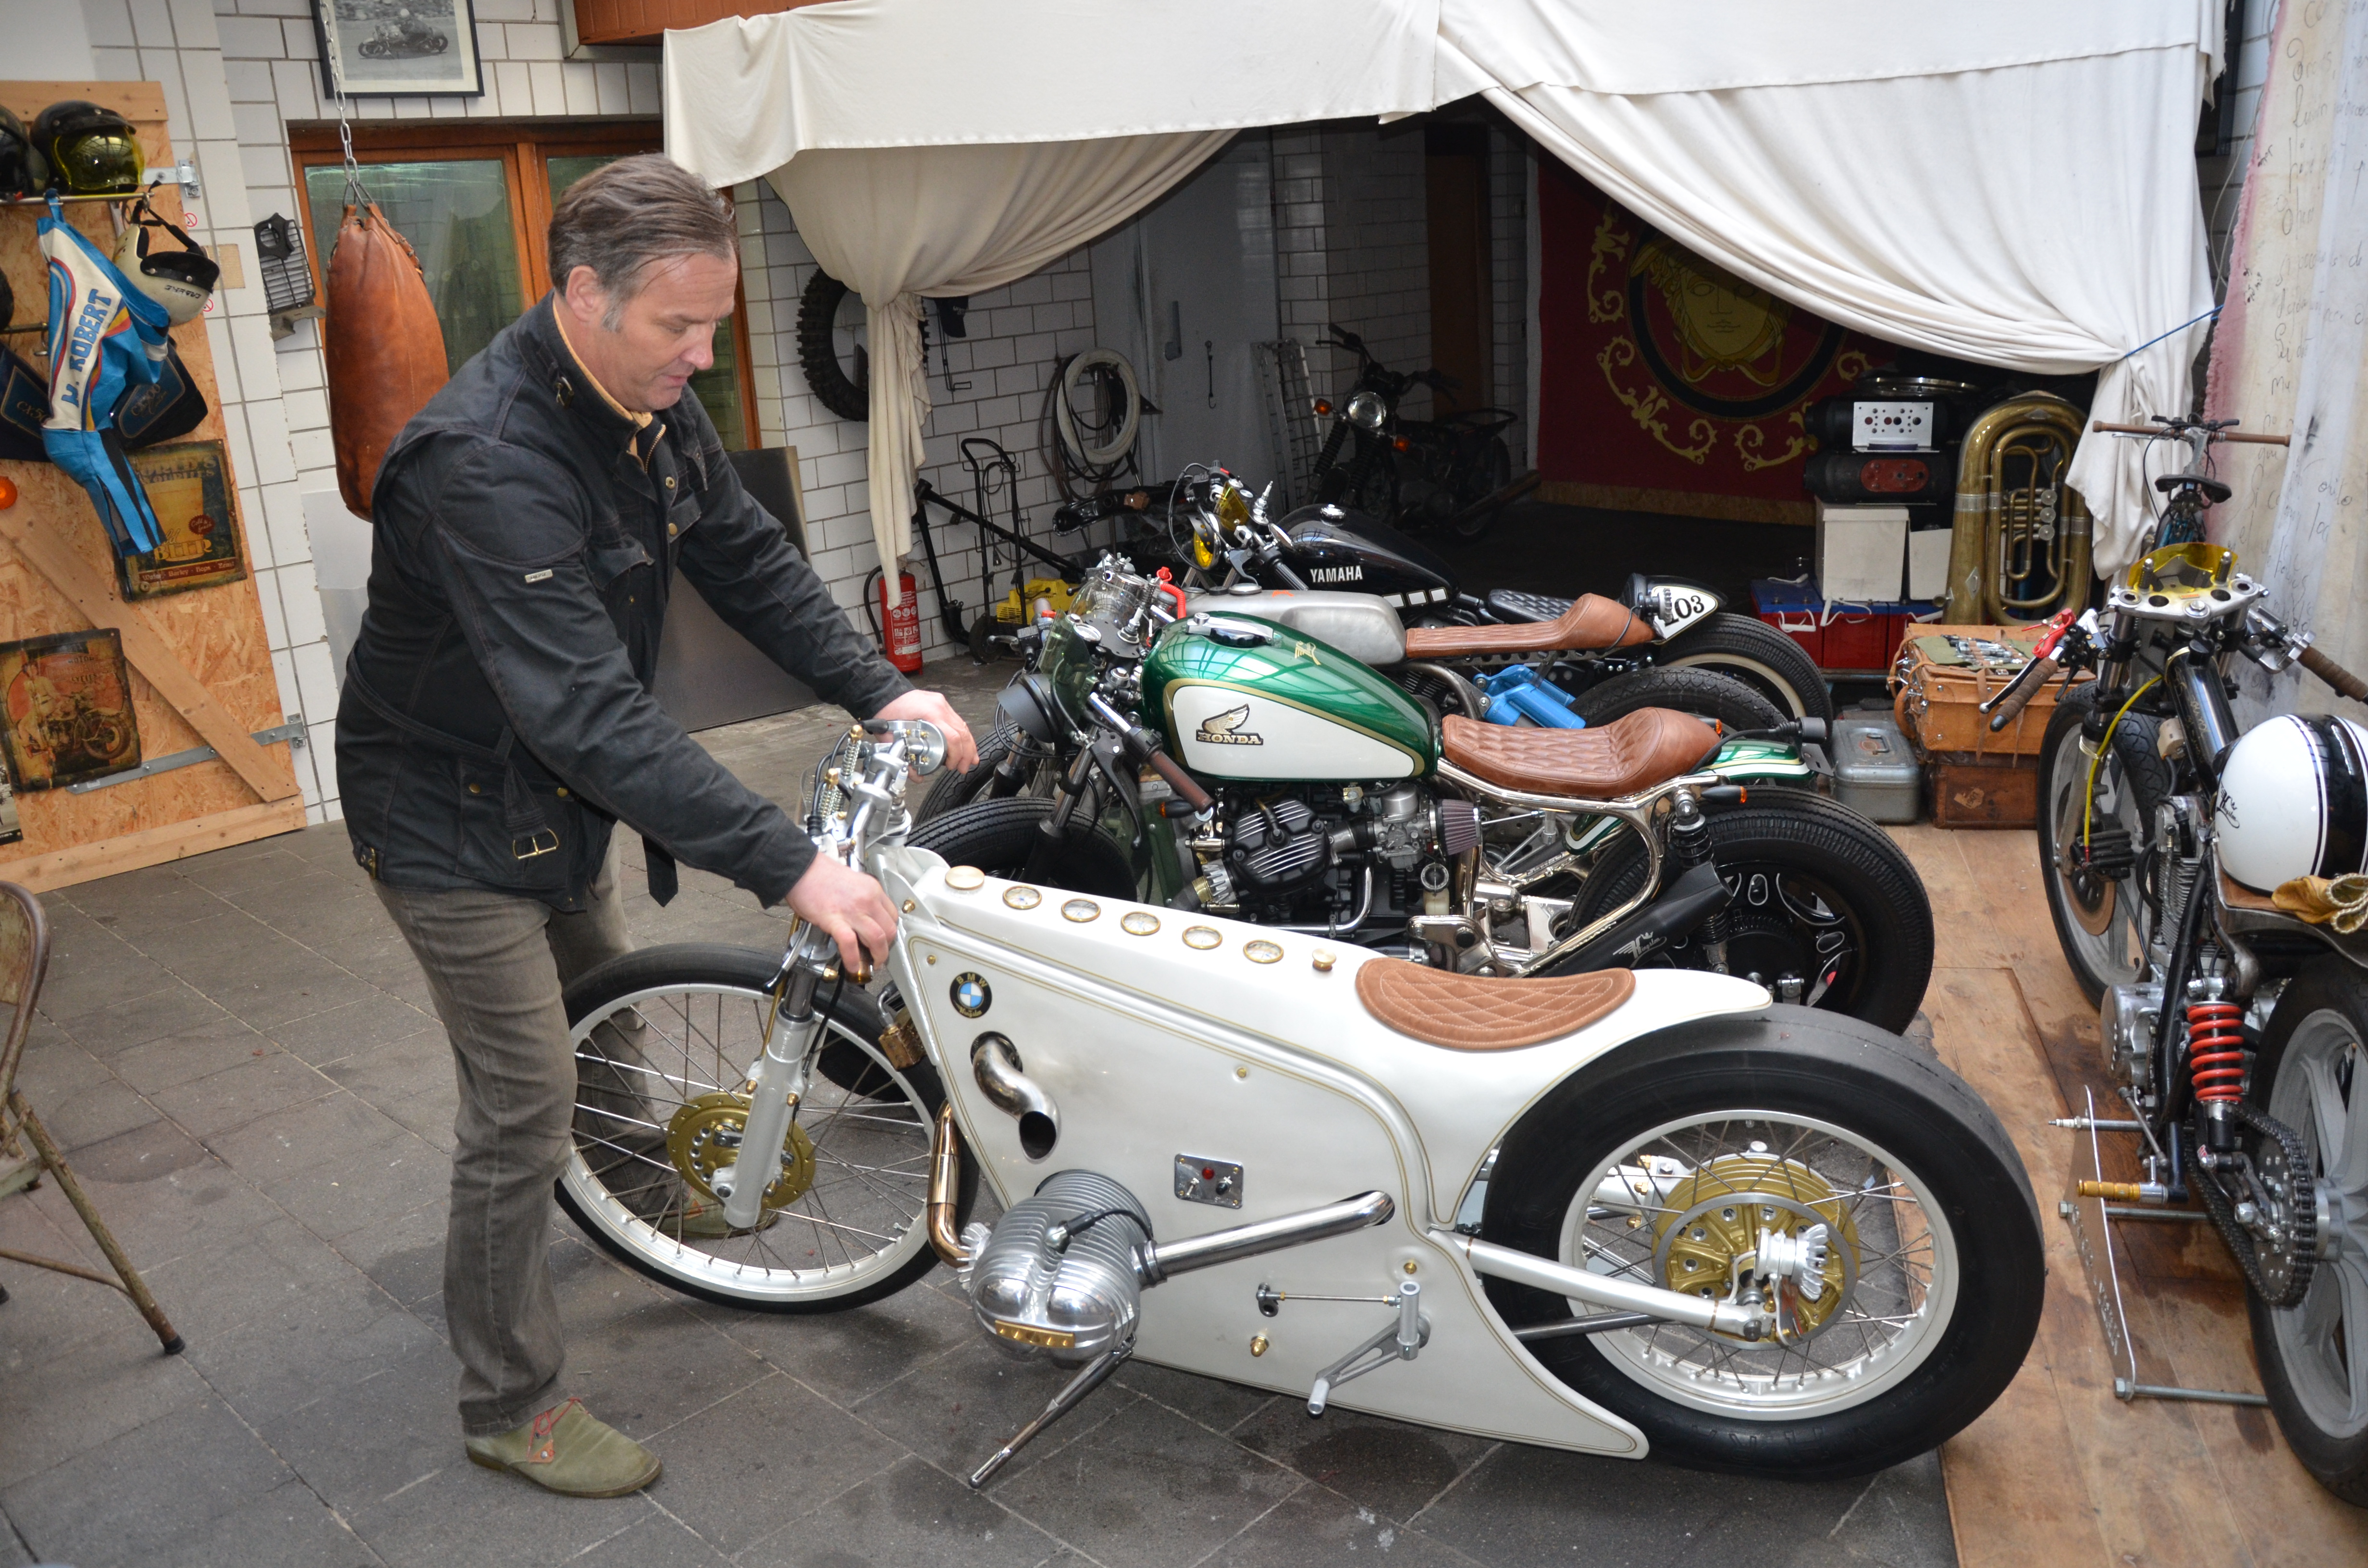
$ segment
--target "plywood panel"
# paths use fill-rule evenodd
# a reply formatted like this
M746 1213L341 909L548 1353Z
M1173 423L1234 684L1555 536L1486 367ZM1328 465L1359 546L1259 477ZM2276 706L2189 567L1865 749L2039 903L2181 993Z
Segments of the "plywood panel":
M2008 1393L1941 1450L1960 1559L1969 1568L2210 1564L2310 1565L2368 1562L2368 1512L2333 1499L2299 1467L2264 1410L2119 1399L2079 1263L2054 1205L2068 1177L2074 1137L2045 1123L2104 1085L2091 1009L2056 949L2032 833L1966 835L1903 827L1892 831L1925 879L1948 967L1936 970L1925 1004L1939 1051L1998 1111L2025 1164L2041 1203L2049 1271L2040 1337ZM2135 1256L2123 1280L2142 1378L2186 1387L2258 1389L2241 1287L2208 1226L2162 1222L2115 1228Z
M61 869L104 863L105 858L74 857L66 851L129 836L154 851L161 842L140 837L298 795L295 775L284 745L247 767L252 782L219 760L77 796L59 790L18 796L25 842L0 849L0 875L58 876ZM128 606L115 602L113 612L144 620L164 650L204 688L229 725L243 733L275 727L283 721L260 603L252 579ZM115 567L104 531L81 487L48 463L0 463L19 492L6 521L80 560L89 574L112 585ZM25 119L61 97L86 97L118 109L133 121L151 165L173 161L162 89L155 84L0 83L0 101ZM0 547L0 640L15 640L92 624L65 591L13 548ZM37 206L0 207L0 263L18 298L20 325L46 311L46 279L36 235ZM145 757L211 744L136 667L131 678L133 706ZM209 342L201 321L175 330L176 347L209 407L207 417L185 440L221 440L224 432ZM76 227L111 252L118 224L111 204L80 203L66 209ZM250 837L300 824L285 810L236 817ZM235 457L230 475L231 518L245 549L251 529L237 503ZM10 347L39 364L41 339L12 336ZM198 836L226 842L219 825Z

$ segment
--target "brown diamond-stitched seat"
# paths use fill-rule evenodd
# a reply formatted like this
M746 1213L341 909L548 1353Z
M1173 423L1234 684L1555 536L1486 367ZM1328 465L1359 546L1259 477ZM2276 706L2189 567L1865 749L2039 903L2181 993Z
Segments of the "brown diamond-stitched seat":
M1650 642L1655 634L1647 622L1626 607L1600 596L1583 595L1562 616L1551 622L1531 622L1499 625L1412 628L1406 634L1406 657L1414 660L1548 651L1588 651Z
M1442 720L1442 748L1449 762L1502 788L1554 795L1601 800L1622 796L1688 772L1719 744L1718 731L1699 720L1670 710L1644 709L1603 725L1576 730L1495 724L1452 715Z
M1615 970L1543 979L1486 978L1438 970L1398 960L1375 959L1357 969L1356 992L1370 1015L1395 1031L1442 1048L1478 1051L1526 1047L1570 1034L1612 1013L1632 996L1635 983L1632 971Z

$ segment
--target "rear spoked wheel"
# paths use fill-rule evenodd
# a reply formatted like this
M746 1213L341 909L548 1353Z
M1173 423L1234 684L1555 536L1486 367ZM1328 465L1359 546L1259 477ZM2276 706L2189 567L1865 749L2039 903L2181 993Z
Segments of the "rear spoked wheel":
M1565 1383L1642 1428L1656 1458L1694 1468L1815 1480L1867 1473L1932 1448L1975 1418L2009 1382L2035 1335L2044 1290L2044 1256L2035 1204L2021 1165L1995 1118L1967 1085L1896 1039L1850 1019L1780 1006L1767 1013L1684 1025L1633 1043L1554 1089L1508 1137L1486 1192L1483 1237L1601 1275L1722 1301L1771 1291L1785 1333L1761 1342L1667 1323L1530 1341L1530 1349ZM1510 1324L1543 1326L1602 1311L1543 1290L1489 1280L1488 1294ZM1797 1255L1789 1275L1772 1276L1762 1252Z
M900 1290L935 1265L924 1225L933 1118L943 1096L928 1065L897 1069L880 1050L881 1017L871 997L852 985L825 988L815 1000L825 1020L824 1051L757 1226L737 1232L726 1227L706 1177L736 1156L748 1070L761 1050L779 956L724 946L683 945L643 949L601 966L568 987L565 997L579 1078L572 1154L556 1187L560 1205L605 1250L644 1275L701 1299L772 1312L834 1311ZM960 1201L964 1210L975 1189L975 1173L966 1161Z

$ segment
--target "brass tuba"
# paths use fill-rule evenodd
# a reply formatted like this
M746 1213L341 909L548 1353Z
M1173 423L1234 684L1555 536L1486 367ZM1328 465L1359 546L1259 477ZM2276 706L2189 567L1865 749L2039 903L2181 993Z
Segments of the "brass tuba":
M2091 569L2092 522L2084 501L2064 483L2083 427L2078 406L2052 394L2035 392L2000 402L1980 415L1964 434L1960 449L1945 619L1953 624L1998 624L2043 620L2061 608L2086 603Z

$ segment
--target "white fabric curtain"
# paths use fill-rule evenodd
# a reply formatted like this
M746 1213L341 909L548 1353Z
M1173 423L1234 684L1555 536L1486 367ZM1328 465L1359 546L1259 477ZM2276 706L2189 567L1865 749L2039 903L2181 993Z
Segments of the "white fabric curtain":
M870 368L869 492L873 534L895 598L895 564L910 549L914 476L924 457L922 432L931 407L920 332L920 297L981 294L1030 274L1148 206L1225 144L1233 132L1216 131L1029 144L809 151L769 176L820 267L862 297L868 308Z
M1550 0L1443 0L1440 96L1474 85L1542 145L1639 215L1710 260L1830 320L1889 341L2040 374L2101 369L2093 418L2128 424L2190 407L2192 365L2213 301L2192 146L2196 112L2219 48L2217 6L2118 1L2072 7L2015 0L1918 20L1903 38L1893 7L1858 0L1748 6L1714 0L1677 28L1664 10ZM2091 435L2078 451L2069 479L2096 515L2099 571L2127 564L2150 510L2135 444Z

